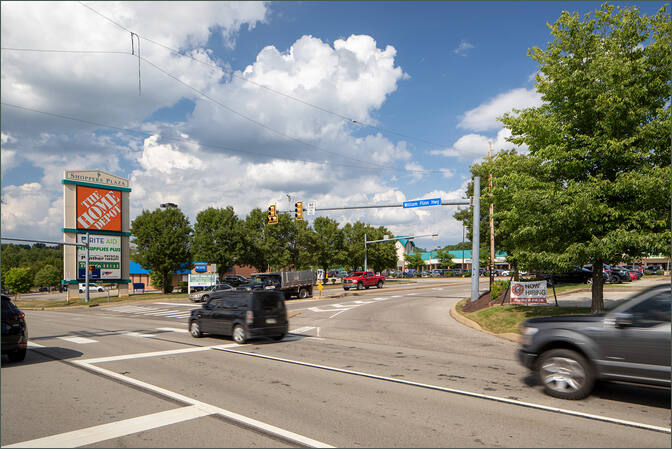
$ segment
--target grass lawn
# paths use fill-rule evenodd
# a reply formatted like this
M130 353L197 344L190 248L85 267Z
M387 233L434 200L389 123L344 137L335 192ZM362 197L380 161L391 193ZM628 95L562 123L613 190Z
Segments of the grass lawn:
M533 317L563 315L590 314L590 307L566 307L544 306L529 306L515 305L495 306L477 311L472 313L466 313L462 312L462 307L468 299L464 299L459 302L456 308L457 312L477 323L485 330L495 333L519 333L520 325L526 320Z

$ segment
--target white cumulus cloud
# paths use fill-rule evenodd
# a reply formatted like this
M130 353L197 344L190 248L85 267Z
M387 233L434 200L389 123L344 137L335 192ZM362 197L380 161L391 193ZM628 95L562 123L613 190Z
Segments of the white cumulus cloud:
M498 95L489 101L480 105L477 107L466 112L462 120L458 123L458 127L475 131L483 131L500 128L502 124L496 118L515 109L521 109L538 106L542 104L541 95L534 89L517 88Z

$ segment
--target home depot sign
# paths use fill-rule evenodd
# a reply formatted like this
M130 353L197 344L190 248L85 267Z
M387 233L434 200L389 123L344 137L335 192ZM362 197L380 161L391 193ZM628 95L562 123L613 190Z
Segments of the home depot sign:
M77 186L77 229L91 229L111 231L121 231L121 192L117 190L111 190L95 187Z

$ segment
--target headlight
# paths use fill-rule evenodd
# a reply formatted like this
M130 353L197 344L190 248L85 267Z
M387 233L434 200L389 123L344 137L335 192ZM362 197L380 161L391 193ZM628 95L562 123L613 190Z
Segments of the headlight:
M532 339L532 336L537 333L539 329L534 327L530 327L522 326L521 329L521 336L522 334L521 343L524 345L529 345Z

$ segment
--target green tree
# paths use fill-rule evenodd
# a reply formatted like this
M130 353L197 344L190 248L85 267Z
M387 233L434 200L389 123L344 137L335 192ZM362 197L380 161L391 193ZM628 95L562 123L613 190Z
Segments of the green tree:
M314 243L311 249L315 257L315 264L327 272L329 269L334 268L339 264L339 259L343 250L343 234L337 221L326 217L316 217L313 223L314 235Z
M592 312L603 311L602 264L632 260L652 252L670 254L670 51L671 43L669 3L654 16L639 15L636 8L624 9L605 4L598 11L583 17L565 11L550 28L553 39L545 49L533 48L527 54L539 64L535 87L542 95L543 105L505 115L501 120L512 133L511 142L529 147L529 154L503 153L490 164L475 166L471 172L483 174L484 168L499 170L494 176L495 211L499 240L518 263L530 268L567 269L575 264L593 263Z
M34 281L34 285L38 287L52 287L56 286L60 284L62 272L59 269L52 265L45 265L35 274Z
M185 267L191 266L191 250L190 246L192 231L188 218L177 208L168 208L164 209L157 209L151 212L144 210L131 224L131 232L133 241L137 249L137 261L142 266L153 271L154 276L160 276L162 290L166 293L172 290L171 274Z
M33 284L33 276L30 269L26 267L14 267L9 270L7 274L3 279L4 285L12 292L17 293L25 293L29 291Z
M198 260L217 264L219 278L234 265L239 263L241 259L242 238L243 228L242 223L235 214L233 208L230 206L224 209L211 207L198 213L194 227L192 249L193 257Z
M391 236L393 234L384 227L374 227L358 221L353 224L347 224L342 228L343 238L343 251L341 254L341 263L343 266L355 269L364 267L364 235L366 234L367 241L383 239L385 235ZM367 268L377 271L396 267L397 259L396 250L393 241L389 241L367 245Z
M453 259L452 254L451 254L449 249L445 248L441 249L436 252L436 258L438 259L440 267L448 268L452 266L453 264Z
M409 266L415 269L420 270L423 265L424 267L424 261L421 254L419 253L413 253L405 255L406 265Z

